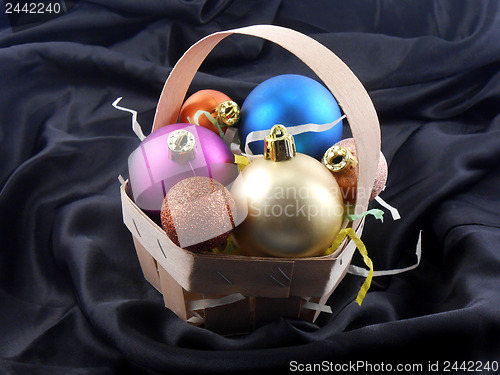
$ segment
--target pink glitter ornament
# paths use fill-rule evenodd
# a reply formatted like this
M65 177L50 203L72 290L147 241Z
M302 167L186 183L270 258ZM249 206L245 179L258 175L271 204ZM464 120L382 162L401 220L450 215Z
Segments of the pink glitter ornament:
M235 226L236 212L236 205L230 193L221 183L206 177L192 177L176 183L169 191L163 202L161 213L161 224L169 238L178 246L196 252L208 251L223 244Z

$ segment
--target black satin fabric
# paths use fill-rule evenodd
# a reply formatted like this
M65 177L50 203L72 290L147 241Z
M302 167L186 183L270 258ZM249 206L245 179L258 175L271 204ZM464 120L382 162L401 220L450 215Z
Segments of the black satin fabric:
M424 371L432 360L443 370L444 361L500 361L500 4L496 1L448 1L233 0L83 0L66 15L14 33L3 15L0 21L0 335L0 374L163 374L288 373L291 361L304 364L353 362L423 364ZM285 317L244 336L227 338L185 323L164 307L161 295L143 279L130 234L122 223L118 175L127 176L127 158L140 142L131 130L130 115L110 106L117 97L124 97L120 105L137 110L144 132L148 134L162 85L176 61L188 47L209 33L253 24L273 24L290 27L313 37L334 51L356 74L368 90L378 112L382 130L382 150L389 164L389 178L382 198L399 209L402 219L395 222L387 211L383 223L368 217L363 237L376 270L406 267L416 262L415 246L422 230L422 259L418 268L396 276L376 277L361 307L354 302L363 278L348 274L328 302L334 314L322 314L315 324ZM281 48L255 38L234 36L222 42L203 64L189 91L209 88L220 90L241 103L254 86L277 74L294 73L315 77L302 63ZM356 254L352 263L363 267L362 258ZM375 201L370 208L381 208Z

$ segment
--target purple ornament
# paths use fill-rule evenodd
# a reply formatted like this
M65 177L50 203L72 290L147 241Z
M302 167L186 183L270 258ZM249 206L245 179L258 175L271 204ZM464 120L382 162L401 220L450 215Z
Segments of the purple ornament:
M195 176L202 176L212 178L227 186L231 184L238 175L238 169L234 161L234 156L230 149L218 135L208 129L190 124L179 123L165 126L155 131L143 140L137 149L132 152L128 160L130 185L133 198L138 207L149 213L156 214L160 212L163 200L170 188L183 179Z

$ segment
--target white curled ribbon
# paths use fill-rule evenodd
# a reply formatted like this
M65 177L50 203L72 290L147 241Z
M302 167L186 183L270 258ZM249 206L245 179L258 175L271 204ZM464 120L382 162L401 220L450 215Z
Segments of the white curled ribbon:
M246 297L239 293L235 293L220 298L212 299L204 299L194 300L189 303L189 310L193 313L193 317L189 318L187 322L198 324L204 322L203 318L196 311L234 303L245 299Z
M231 127L227 129L223 139L225 143L229 146L231 151L234 155L238 155L246 157L250 162L256 159L262 157L262 155L256 155L245 153L241 151L240 146L238 135L238 128Z
M327 305L313 302L310 301L310 297L304 297L302 298L306 301L302 304L301 309L307 309L328 313L333 313L331 307Z
M369 215L371 215L383 222L383 217L384 211L377 209L371 209L359 215L349 214L346 215L348 219L352 221L363 217ZM374 198L378 203L386 209L389 210L392 216L393 220L399 220L401 217L398 210L394 207L389 204L378 196Z
M189 323L196 324L200 324L204 323L204 318L196 311L234 303L242 300L247 298L240 293L233 293L235 294L228 295L221 298L213 299L204 299L194 300L189 303L189 310L194 315L187 320ZM328 313L332 313L332 310L330 306L310 301L310 297L302 297L306 301L302 304L301 309L308 309Z
M301 134L307 132L322 132L326 131L330 129L345 118L346 118L346 114L331 123L321 124L305 124L293 126L287 126L287 132L292 135L296 135ZM245 141L245 145L244 149L246 154L253 155L253 154L249 147L250 143L258 141L263 141L269 133L269 129L261 130L250 132L247 136Z
M237 128L233 127L229 127L224 135L223 139L226 144L231 147L231 151L236 152L234 151L233 150L233 145L239 149L239 145L236 142L237 138L238 140L237 133Z
M389 210L392 216L393 220L399 220L401 217L398 210L394 207L389 204L385 201L379 196L376 196L375 199L379 204L388 210Z
M394 275L403 273L414 269L418 267L420 263L421 259L421 232L420 230L418 241L416 247L416 252L415 252L417 259L416 263L410 266L404 268L388 270L373 271L373 277L382 276ZM364 277L367 277L369 273L369 270L354 265L350 265L348 269L348 273Z
M120 106L118 106L118 104L122 99L122 97L119 97L112 103L113 107L119 110L131 113L132 115L132 129L136 135L141 141L145 139L146 137L143 133L142 129L140 125L137 120L137 111Z
M117 177L121 185L121 186L125 185L126 182L123 176L120 174L121 175L117 175L119 176Z

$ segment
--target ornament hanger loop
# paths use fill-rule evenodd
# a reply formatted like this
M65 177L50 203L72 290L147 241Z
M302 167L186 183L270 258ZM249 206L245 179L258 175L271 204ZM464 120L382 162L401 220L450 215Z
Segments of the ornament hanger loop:
M169 134L167 141L169 152L169 157L173 160L181 164L184 164L190 161L195 159L196 155L196 141L194 135L190 132L184 129L178 129Z
M296 155L295 141L292 135L288 133L285 127L281 124L277 124L272 127L270 132L268 136L264 139L264 158L269 159L273 161L279 161L286 160L290 159Z
M286 128L282 125L280 124L275 124L271 130L270 134L270 138L271 137L278 140L284 139L287 132Z
M221 126L233 126L239 121L240 117L240 109L237 103L233 101L226 101L217 105L215 111L217 114L217 120Z
M325 164L328 169L333 172L340 172L350 166L355 167L359 164L356 159L349 150L349 149L343 146L339 145L334 145L326 151L324 156Z

